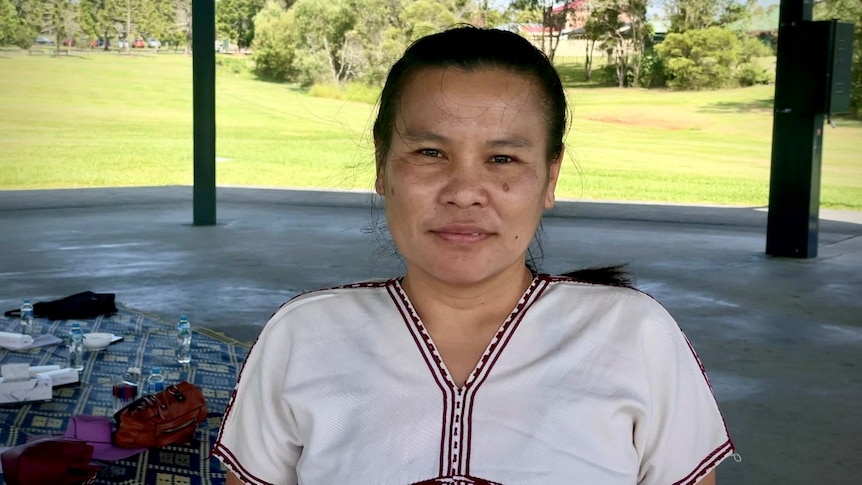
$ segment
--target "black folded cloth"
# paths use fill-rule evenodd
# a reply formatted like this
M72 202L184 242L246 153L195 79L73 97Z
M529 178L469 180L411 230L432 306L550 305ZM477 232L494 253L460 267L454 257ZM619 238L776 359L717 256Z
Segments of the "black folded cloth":
M45 302L38 302L33 305L35 318L46 318L50 320L77 319L85 319L94 318L100 315L109 315L117 313L117 308L115 304L115 293L95 293L91 291L85 291L57 300ZM3 312L6 317L20 317L20 308Z

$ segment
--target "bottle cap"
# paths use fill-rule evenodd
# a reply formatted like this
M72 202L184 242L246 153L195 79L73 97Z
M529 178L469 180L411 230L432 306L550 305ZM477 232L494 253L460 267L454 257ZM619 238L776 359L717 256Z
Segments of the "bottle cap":
M160 374L161 372L159 367L153 367L152 370L152 374Z
M30 299L28 298L24 298L23 301L25 303L30 303Z

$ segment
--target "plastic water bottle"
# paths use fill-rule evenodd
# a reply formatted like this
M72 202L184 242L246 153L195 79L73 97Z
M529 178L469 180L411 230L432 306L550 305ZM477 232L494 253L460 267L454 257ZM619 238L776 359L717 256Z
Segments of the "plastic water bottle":
M113 385L112 391L114 399L114 412L118 411L133 402L138 396L138 392L141 375L140 368L134 367L129 367L119 381Z
M21 333L25 335L32 335L33 330L34 308L29 299L25 298L20 308L20 313Z
M191 333L190 323L186 315L182 315L177 326L177 345L176 354L177 362L181 364L188 364L191 360L191 355L190 350L192 334Z
M152 394L163 391L165 388L165 380L163 376L159 367L153 367L151 371L151 375L147 378L147 393Z
M79 323L75 322L72 327L69 338L69 367L78 371L82 371L84 368L83 353L83 332Z

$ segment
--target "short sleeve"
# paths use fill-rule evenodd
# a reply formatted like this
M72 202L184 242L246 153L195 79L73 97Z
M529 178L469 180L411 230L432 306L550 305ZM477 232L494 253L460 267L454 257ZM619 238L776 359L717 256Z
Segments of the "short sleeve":
M281 308L266 325L250 351L237 379L237 383L227 408L212 454L218 458L245 483L256 484L297 484L296 467L302 448L298 435L295 420L283 391L285 378L291 354L290 327L286 308Z
M649 393L648 411L642 422L636 423L634 437L640 460L639 484L695 484L735 451L705 372L695 351L677 324L665 310L656 304L657 309L646 319L643 342Z

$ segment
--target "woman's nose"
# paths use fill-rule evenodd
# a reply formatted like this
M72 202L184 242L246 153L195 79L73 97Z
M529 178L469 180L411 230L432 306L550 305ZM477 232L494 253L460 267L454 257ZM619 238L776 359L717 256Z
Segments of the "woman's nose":
M445 172L447 179L440 194L441 202L445 204L451 204L463 208L468 208L474 206L484 206L488 201L487 181L488 175L483 169L483 164L479 162L460 159L456 159L451 162L449 169Z

